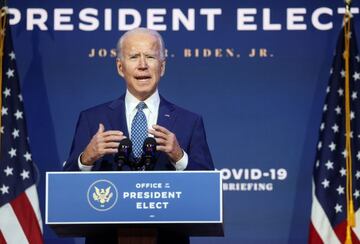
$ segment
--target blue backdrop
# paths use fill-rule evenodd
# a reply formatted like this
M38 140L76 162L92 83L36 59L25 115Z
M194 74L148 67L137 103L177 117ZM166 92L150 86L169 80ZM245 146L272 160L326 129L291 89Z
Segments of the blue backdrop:
M14 42L21 81L33 158L39 169L39 189L41 207L44 211L44 172L60 170L67 157L79 112L89 107L118 97L125 91L124 83L117 74L113 50L119 37L130 24L152 27L159 29L164 38L168 52L166 73L160 83L160 91L167 99L204 117L209 146L217 169L222 170L224 179L225 238L193 238L193 243L305 243L307 239L311 201L311 176L324 97L337 36L341 28L343 1L308 1L304 0L292 1L279 0L270 2L265 0L221 1L208 0L204 1L139 1L67 1L13 0L8 2L11 8ZM45 225L45 243L83 243L83 239L60 239ZM360 34L359 0L353 2L356 29Z

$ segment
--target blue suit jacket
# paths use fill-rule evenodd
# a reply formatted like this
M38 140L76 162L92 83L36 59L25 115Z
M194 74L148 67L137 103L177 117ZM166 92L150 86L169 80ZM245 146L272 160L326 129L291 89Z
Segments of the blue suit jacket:
M189 159L186 170L210 170L214 169L213 163L206 139L205 131L202 118L198 115L181 108L167 101L162 97L160 97L160 104L157 124L162 126L173 132L176 136L181 148L187 152ZM78 162L78 157L83 152L93 136L98 130L99 123L104 124L105 130L120 130L128 137L129 135L126 120L124 95L118 99L89 109L82 112L77 123L76 129L69 157L64 167L64 170L75 171L79 171ZM111 170L117 170L113 155L107 155L96 162L92 170L96 171ZM174 170L173 166L170 162L168 156L162 152L158 152L156 164L154 170Z

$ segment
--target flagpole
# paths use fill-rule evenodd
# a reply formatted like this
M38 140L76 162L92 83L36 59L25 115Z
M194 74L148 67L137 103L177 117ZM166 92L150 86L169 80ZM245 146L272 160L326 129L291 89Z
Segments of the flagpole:
M345 73L345 114L346 136L346 150L347 154L346 161L346 172L347 170L346 178L346 188L347 210L347 215L346 238L345 244L352 244L351 232L351 228L356 226L355 219L354 206L353 202L352 191L352 161L351 138L351 121L350 115L351 111L350 106L350 76L349 78L350 72L349 67L350 49L351 29L350 23L351 15L350 8L351 0L345 0L346 7L345 11L344 20L344 41L345 45L344 49Z
M3 65L4 47L5 34L6 18L7 14L6 13L6 5L4 4L5 5L1 7L0 14L0 89L2 92L3 78ZM0 94L0 129L2 126L2 94ZM0 149L1 147L1 132L0 134ZM2 153L0 150L0 158L2 157Z

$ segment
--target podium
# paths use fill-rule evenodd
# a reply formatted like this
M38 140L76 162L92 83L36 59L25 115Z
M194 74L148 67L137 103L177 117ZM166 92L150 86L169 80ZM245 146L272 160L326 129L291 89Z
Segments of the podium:
M96 236L117 233L118 243L125 244L135 243L148 244L157 242L158 233L170 232L190 236L223 236L223 202L221 172L215 171L143 171L113 172L46 172L46 204L45 221L60 237L75 237Z

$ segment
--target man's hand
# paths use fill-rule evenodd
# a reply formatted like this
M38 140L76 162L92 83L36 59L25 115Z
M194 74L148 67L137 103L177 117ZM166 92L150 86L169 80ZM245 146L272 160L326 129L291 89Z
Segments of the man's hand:
M157 150L165 152L174 163L180 160L183 156L183 151L180 146L175 135L175 134L163 127L158 125L152 125L153 129L149 129L149 133L153 135L154 136L157 143Z
M117 153L118 149L119 143L122 139L126 138L121 131L117 131L113 130L105 131L104 125L100 123L99 128L97 132L93 137L81 156L81 163L85 165L93 165L95 161L107 154L112 154Z

